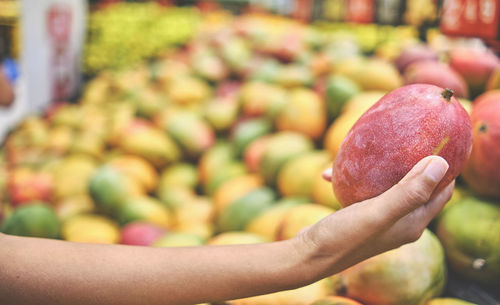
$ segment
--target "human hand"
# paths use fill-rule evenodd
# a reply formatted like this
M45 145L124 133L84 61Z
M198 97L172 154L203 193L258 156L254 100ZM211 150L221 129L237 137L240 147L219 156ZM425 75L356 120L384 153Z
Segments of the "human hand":
M320 273L312 275L322 277L336 273L368 258L410 242L416 241L430 222L441 210L453 193L454 181L442 190L433 192L444 176L448 168L448 164L443 158L436 156L429 156L419 161L401 181L379 196L351 205L332 214L316 224L301 231L295 239L297 251L309 257L312 272ZM322 174L327 181L331 181L331 168Z

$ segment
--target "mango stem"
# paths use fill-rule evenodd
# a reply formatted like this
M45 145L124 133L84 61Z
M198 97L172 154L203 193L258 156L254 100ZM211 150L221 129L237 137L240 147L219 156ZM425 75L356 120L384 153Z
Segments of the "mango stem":
M454 93L452 89L446 88L445 90L441 92L442 97L446 99L448 101L450 101L452 96L453 96Z

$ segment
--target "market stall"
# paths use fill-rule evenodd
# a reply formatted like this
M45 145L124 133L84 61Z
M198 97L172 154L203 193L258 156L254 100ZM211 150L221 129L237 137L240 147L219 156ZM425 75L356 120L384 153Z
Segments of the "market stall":
M379 195L398 182L421 157L439 154L450 163L449 180L457 179L452 198L417 241L384 253L309 286L275 294L230 301L225 304L297 304L430 305L461 304L500 305L500 61L494 47L499 37L500 6L494 1L445 1L441 4L430 0L386 1L355 0L293 1L164 1L156 2L74 1L73 8L61 0L47 6L47 29L36 32L20 41L30 50L9 53L22 67L17 86L19 92L13 108L0 111L6 135L0 150L0 230L7 234L58 239L74 242L166 247L261 243L291 239L301 230L350 205ZM340 173L340 163L364 169L344 176L333 175L331 183L320 175L331 166ZM45 43L45 31L53 38L41 57L37 45ZM40 22L30 16L25 25L40 30ZM392 113L379 106L384 103L395 109ZM35 13L32 7L24 7L25 12ZM429 91L441 93L431 99ZM370 124L363 131L359 122Z

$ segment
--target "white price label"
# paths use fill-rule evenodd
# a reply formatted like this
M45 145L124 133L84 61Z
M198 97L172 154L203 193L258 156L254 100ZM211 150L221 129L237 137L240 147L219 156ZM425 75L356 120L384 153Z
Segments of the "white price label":
M442 19L441 21L444 26L451 29L455 29L458 28L460 19L460 15L462 10L462 6L459 0L445 0L443 4L443 10Z
M497 9L496 6L495 0L481 0L480 3L480 17L482 22L488 24L490 24L494 22L495 18L495 13Z

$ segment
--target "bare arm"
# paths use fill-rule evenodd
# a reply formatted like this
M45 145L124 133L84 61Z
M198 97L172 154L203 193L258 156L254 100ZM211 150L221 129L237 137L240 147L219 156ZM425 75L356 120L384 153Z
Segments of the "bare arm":
M293 274L301 268L299 258L294 251L290 241L255 245L198 247L188 248L157 248L82 244L40 239L33 239L3 236L2 264L0 294L2 300L10 300L12 304L37 304L42 299L44 304L193 304L205 301L222 300L293 288L299 286L300 274Z
M84 304L88 305L97 304L193 304L202 302L233 299L299 287L340 271L364 259L417 239L431 219L438 213L451 195L453 185L430 197L448 167L442 158L424 159L397 185L385 193L375 198L355 204L332 214L315 225L302 231L297 237L286 241L253 245L229 246L210 246L186 248L158 248L81 244L50 240L0 235L0 298L5 305L16 304Z
M12 87L8 82L4 74L0 71L0 106L8 106L12 104L14 100L14 93Z

